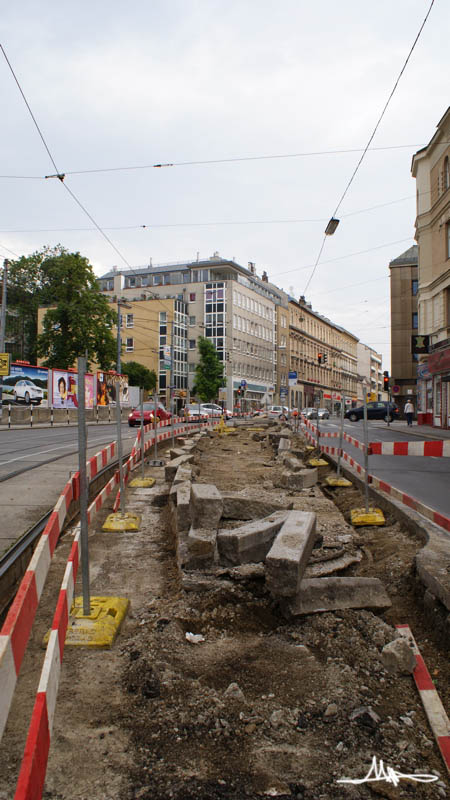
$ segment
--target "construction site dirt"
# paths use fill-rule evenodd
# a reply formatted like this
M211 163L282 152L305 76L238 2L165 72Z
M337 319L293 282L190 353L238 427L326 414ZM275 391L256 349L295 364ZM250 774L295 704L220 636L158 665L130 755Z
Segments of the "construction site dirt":
M143 516L139 533L105 534L100 516L90 535L91 593L129 597L131 609L112 650L65 649L44 796L49 800L236 800L269 797L326 800L345 798L432 798L449 796L448 776L411 674L387 671L380 655L383 647L397 638L395 625L409 624L444 705L448 708L450 685L448 651L442 625L437 629L414 571L414 557L424 543L387 513L385 527L350 527L350 510L365 504L355 487L323 490L321 483L303 490L282 489L283 463L266 435L239 428L234 436L206 435L197 442L191 467L196 482L215 485L222 493L231 492L286 508L316 513L319 538L304 577L314 577L327 564L344 557L337 575L380 579L393 605L377 614L365 607L288 617L267 589L263 564L233 567L216 564L200 570L180 570L176 541L170 527L163 467L149 470L158 480L154 490L128 489L127 506ZM58 546L42 601L0 752L0 800L13 796L42 659L41 640L51 621L52 611L47 605L51 587L59 584L71 542L70 534ZM404 777L354 783L339 782L366 778L374 758ZM290 451L306 460L306 442L300 434L291 438ZM433 783L414 779L417 774L438 777ZM232 529L243 522L228 519L225 524Z

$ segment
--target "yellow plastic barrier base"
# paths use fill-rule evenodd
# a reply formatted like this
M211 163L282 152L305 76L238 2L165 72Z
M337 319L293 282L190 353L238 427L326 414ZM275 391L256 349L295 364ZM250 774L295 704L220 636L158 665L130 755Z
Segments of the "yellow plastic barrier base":
M350 513L350 520L352 525L356 526L381 526L385 524L385 519L381 509L371 507L367 513L363 507L362 509L353 509Z
M118 512L109 514L102 527L102 530L107 531L138 531L140 528L141 519L140 515L135 514L131 512Z
M315 447L311 445L307 445L305 448L305 450L311 452L315 450L316 449Z
M130 487L139 488L150 488L155 484L156 480L155 478L134 478L129 484Z
M90 598L91 615L87 616L83 615L83 597L76 597L72 606L65 641L66 645L106 648L112 646L115 640L129 607L129 599L121 597L101 597L97 596Z
M311 459L307 461L308 465L312 467L318 467L329 466L329 463L323 459L317 458L319 459Z
M324 482L328 485L334 487L352 487L352 482L342 477L337 477L329 476L326 477Z

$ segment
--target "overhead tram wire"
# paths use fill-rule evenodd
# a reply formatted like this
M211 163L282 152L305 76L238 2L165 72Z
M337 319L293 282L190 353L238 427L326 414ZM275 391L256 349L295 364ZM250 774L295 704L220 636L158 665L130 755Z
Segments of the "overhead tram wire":
M404 63L378 119L360 158L357 163L338 202L330 219L335 219L339 209L350 188L375 136L378 129L397 88L401 78L406 68L430 14L435 0L431 0L430 5ZM325 242L327 235L325 233L314 267L303 292L304 295L316 271Z

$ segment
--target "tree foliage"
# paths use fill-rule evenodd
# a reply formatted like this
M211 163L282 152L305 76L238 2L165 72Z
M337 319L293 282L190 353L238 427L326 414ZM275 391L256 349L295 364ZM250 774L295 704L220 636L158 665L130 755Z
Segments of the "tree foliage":
M203 337L199 337L198 342L198 347L200 355L200 361L196 368L195 387L195 393L200 397L203 402L210 402L215 399L220 388L226 385L226 380L224 377L224 368L223 364L218 357L217 352L212 342Z
M115 366L116 344L111 329L118 317L103 294L99 291L96 277L88 260L79 253L70 253L59 244L55 248L47 248L11 263L9 271L9 283L16 307L23 316L30 340L27 355L31 361L37 356L45 358L44 364L49 367L72 367L78 356L87 354L88 361L96 361L103 371ZM38 306L49 306L43 321L42 334L36 335Z
M138 362L133 361L122 363L121 372L129 377L129 385L138 386L146 391L150 391L156 388L157 382L157 378L156 373L152 370L150 370Z

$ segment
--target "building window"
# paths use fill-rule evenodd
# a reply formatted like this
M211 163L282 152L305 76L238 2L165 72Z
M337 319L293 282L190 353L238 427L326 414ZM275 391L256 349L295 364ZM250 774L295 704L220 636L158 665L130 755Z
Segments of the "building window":
M447 156L444 161L443 181L444 191L448 189L450 186L450 171L449 160L448 156Z
M167 320L167 312L159 312L159 319L160 323L165 323Z
M126 327L129 328L134 327L134 315L132 314L127 314L126 317Z
M412 315L412 327L413 329L417 329L418 327L418 314L417 312L413 312Z
M196 340L194 339L190 340L189 341L189 349L195 349L196 345Z
M418 281L417 279L413 279L411 284L412 288L412 295L415 296L417 295L418 289Z
M189 298L190 302L194 302L196 299L196 293L190 293Z
M189 316L189 325L192 326L196 324L196 317L194 316Z
M447 249L446 255L447 259L450 258L450 222L447 222L446 227L446 251Z
M127 338L126 341L126 352L130 352L134 350L134 342L133 338Z

